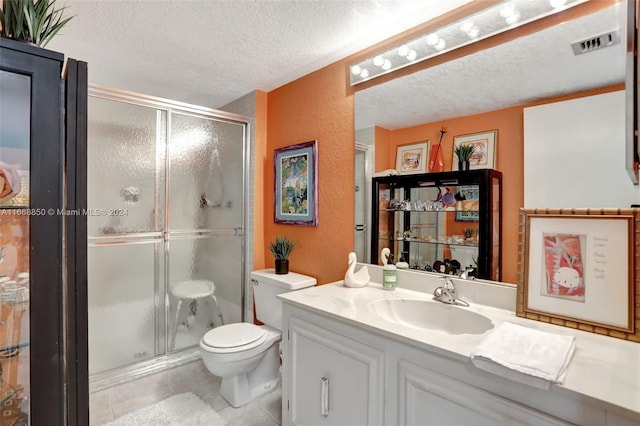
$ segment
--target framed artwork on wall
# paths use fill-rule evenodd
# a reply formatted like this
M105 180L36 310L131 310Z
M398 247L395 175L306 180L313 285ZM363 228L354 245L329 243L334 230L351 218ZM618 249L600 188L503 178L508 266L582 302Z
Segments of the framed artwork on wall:
M640 243L639 233L640 209L564 209L551 210L522 209L521 214L521 225L519 261L519 284L516 315L528 318L640 342L640 329L635 325L640 319L640 307L636 307L635 298L639 279L635 272L640 254L635 245Z
M484 132L464 135L455 136L453 149L454 155L452 162L452 170L458 170L458 161L455 155L456 148L465 145L471 145L476 149L471 156L469 164L471 170L478 169L494 169L496 164L496 147L498 134L498 130L493 130Z
M315 140L281 148L274 150L275 179L274 204L274 222L278 223L308 226L317 226L318 221L317 172L317 141Z
M469 186L462 186L458 187L458 198L460 199L460 203L455 203L461 207L461 209L456 208L456 212L455 221L464 221L479 222L479 186L475 185L471 185Z
M412 144L401 145L397 146L396 159L396 170L401 174L410 174L425 173L427 169L430 141L428 141Z

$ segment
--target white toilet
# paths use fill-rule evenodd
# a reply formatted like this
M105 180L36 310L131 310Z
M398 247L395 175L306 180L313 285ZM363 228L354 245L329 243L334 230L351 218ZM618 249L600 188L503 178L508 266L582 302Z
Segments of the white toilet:
M278 384L280 377L280 366L279 343L281 339L282 321L282 303L277 294L297 290L315 285L317 281L311 277L291 272L283 275L277 275L273 268L251 272L251 280L253 285L257 319L266 325L259 326L249 323L235 323L217 327L207 332L200 341L200 351L204 364L210 372L222 378L220 395L234 407L239 407L273 390Z

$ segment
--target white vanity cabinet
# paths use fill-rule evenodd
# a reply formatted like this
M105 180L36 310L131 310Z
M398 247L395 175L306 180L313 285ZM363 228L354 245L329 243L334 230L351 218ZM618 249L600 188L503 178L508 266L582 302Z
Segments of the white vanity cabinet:
M283 425L439 425L626 425L637 424L588 401L579 395L569 394L561 389L543 390L508 380L480 370L473 366L468 358L446 352L436 347L419 347L406 339L375 328L299 305L285 300L283 314L282 369ZM349 310L347 302L335 299L332 304L344 303L341 316L349 318L358 314Z
M486 391L474 387L450 377L401 359L397 366L398 378L398 425L421 425L425 426L460 425L488 426L501 425L569 425L569 424Z
M283 424L300 425L382 425L384 355L382 351L315 325L301 316L291 316L286 319L287 325L283 341L283 358L288 359L283 365L283 372L287 377L287 388L291 397L283 398L286 411L283 416Z

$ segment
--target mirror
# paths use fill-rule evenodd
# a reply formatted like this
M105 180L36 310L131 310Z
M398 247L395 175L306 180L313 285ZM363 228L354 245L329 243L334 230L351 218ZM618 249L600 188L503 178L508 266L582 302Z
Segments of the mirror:
M358 91L355 95L356 143L375 145L375 172L395 167L396 146L430 140L432 144L438 143L440 126L448 127L442 142L446 170L451 170L454 136L498 129L496 169L503 172L502 237L502 281L513 283L517 282L519 208L524 207L572 207L568 205L545 204L544 199L530 201L538 205L526 205L524 193L558 193L561 201L564 194L574 193L583 181L588 182L587 190L579 190L581 207L606 207L598 196L604 193L612 193L620 208L638 201L638 187L633 184L625 169L625 111L627 107L625 93L627 50L627 7L632 3L610 1L606 7L594 12L466 56ZM584 124L581 113L570 110L575 100L598 99L602 95L612 95L616 106L615 122L606 124L606 135L598 134L593 141L586 143L578 129ZM561 135L554 137L556 126L536 119L529 124L531 113L550 106L560 106L569 119L565 119ZM589 41L582 45L586 53L574 56L571 43L594 39L594 47L613 32L611 46L591 49ZM615 160L600 161L595 165L586 163L583 153L596 151L589 161L598 161L607 153L617 156ZM532 125L537 130L548 128L545 137L538 132L533 140L524 137ZM555 184L536 180L552 172ZM547 160L540 162L540 152L545 153ZM599 185L593 188L594 176ZM598 41L596 37L607 34Z

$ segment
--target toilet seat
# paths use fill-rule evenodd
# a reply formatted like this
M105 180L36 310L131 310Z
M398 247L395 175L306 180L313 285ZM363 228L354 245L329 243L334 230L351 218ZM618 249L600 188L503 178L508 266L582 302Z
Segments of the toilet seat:
M209 351L218 353L237 352L249 350L261 345L267 339L268 335L263 328L253 324L247 323L234 323L214 328L207 332L202 338L201 343L206 346Z

